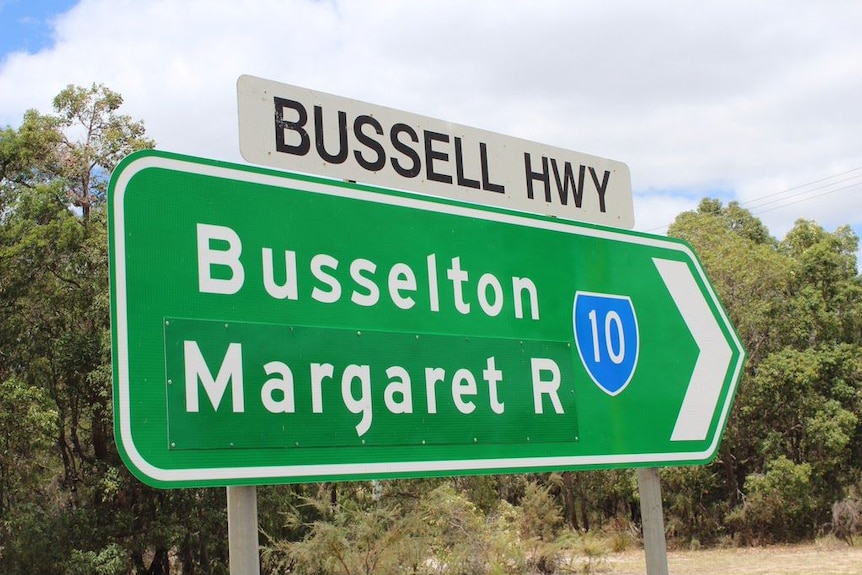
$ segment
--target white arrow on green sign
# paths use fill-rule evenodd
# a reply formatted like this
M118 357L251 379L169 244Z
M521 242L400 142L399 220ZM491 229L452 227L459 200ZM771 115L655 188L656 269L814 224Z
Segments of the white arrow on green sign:
M149 151L130 155L113 173L109 197L116 437L126 464L143 481L161 487L253 484L707 463L715 455L746 354L690 246L677 240L312 177Z

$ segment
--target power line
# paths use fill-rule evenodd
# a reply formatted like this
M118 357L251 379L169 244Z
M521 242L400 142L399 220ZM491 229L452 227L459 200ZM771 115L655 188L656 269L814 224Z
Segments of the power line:
M853 188L862 185L862 182L858 182L853 184L807 197L781 205L758 211L752 211L752 215L757 215L769 212L820 197L837 192Z
M837 192L853 188L862 185L862 181L853 181L862 178L862 167L858 167L826 177L790 187L780 191L767 194L739 203L740 207L745 207L751 211L752 215L757 215L773 211L814 199ZM819 190L823 190L847 182L855 182L849 185L805 197L791 201L787 201ZM645 231L650 232L667 228L670 223L652 228ZM829 181L852 173L859 172L859 174L841 180ZM759 209L777 203L779 204L765 209ZM759 202L763 203L752 206Z
M850 174L854 172L862 172L862 166L846 171L806 183L793 186L784 190L765 195L740 203L741 207L742 206L757 202L764 199L780 195L816 184L822 183L835 178ZM851 177L847 180L842 180L842 182L854 179L858 177L862 177L862 173L860 175ZM840 182L835 182L832 184L827 184L822 187L827 187L836 183L842 183ZM806 191L802 191L790 196L797 195Z
M755 209L791 198L823 189L862 178L862 174L832 182L811 188L806 189L778 198L766 201L756 206L751 205L774 195L764 196L740 203L740 206L747 207L750 209ZM862 181L858 181L850 186L859 185ZM819 194L811 197L819 197ZM786 189L783 193L790 191Z

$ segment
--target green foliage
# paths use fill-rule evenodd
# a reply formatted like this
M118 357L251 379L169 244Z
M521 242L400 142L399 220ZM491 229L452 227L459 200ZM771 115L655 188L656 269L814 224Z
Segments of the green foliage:
M490 575L515 575L525 572L528 566L527 553L520 534L524 520L522 508L514 506L506 501L499 501L495 509L487 518L488 533L487 548L490 561L489 570Z
M543 541L551 541L555 539L563 523L560 511L550 493L549 489L531 481L527 486L521 505L522 514L521 533L522 537L536 539Z
M152 146L140 123L118 113L123 98L104 87L81 88L70 86L57 95L54 115L27 111L19 128L0 129L0 401L0 573L123 572L158 573L173 551L188 574L195 567L216 574L225 562L224 496L222 492L157 492L142 485L122 466L113 438L107 238L104 196L110 171L129 151Z
M129 572L131 565L126 551L118 545L112 544L98 551L85 551L73 550L72 555L66 566L66 575L124 575Z
M532 570L537 570L542 573L554 573L561 559L562 549L558 541L558 535L563 522L562 516L559 509L551 495L549 489L531 481L526 487L525 493L521 503L521 537L527 547L527 565Z
M404 537L397 508L379 508L365 510L349 505L341 505L328 517L317 521L311 526L309 534L302 540L289 546L288 550L298 569L303 572L370 575L374 573L393 573L397 571L398 564L394 546Z
M556 542L558 562L555 566L555 572L568 573L579 573L588 574L607 571L607 563L608 549L605 541L594 533L577 533L569 531L563 534Z
M738 531L743 540L789 540L813 535L818 525L827 521L830 507L860 476L859 454L862 447L862 373L860 369L862 296L855 256L859 240L847 226L830 233L812 221L800 219L781 242L770 238L762 225L733 202L725 208L715 200L704 200L696 211L680 215L669 232L693 243L732 318L750 354L717 462L703 470L704 476L714 478L710 485L684 486L679 497L671 496L673 512L669 523L688 537L711 542L725 530ZM799 490L793 504L802 505L810 515L806 522L793 505L783 506L791 489ZM782 491L771 493L766 488L782 475L794 481ZM713 499L699 497L707 488Z
M292 542L273 540L264 549L264 566L272 573L300 572L326 574L421 573L467 573L477 566L484 573L484 518L468 500L445 483L428 493L407 511L396 501L370 497L365 489L354 490L350 497L334 503L324 494L307 498L292 510L288 522L295 525L303 523L307 529L301 540ZM309 524L304 522L306 517L315 517Z
M185 574L228 572L224 490L153 491L132 477L120 461L112 431L112 391L105 195L109 172L128 152L153 146L141 123L121 114L122 96L102 86L68 87L57 96L53 115L28 110L19 127L0 131L0 573L167 573L171 566ZM692 243L750 354L717 460L708 466L663 471L666 520L670 535L693 547L734 536L745 542L791 541L810 536L836 519L835 502L848 501L862 481L862 282L856 268L857 237L848 226L829 232L811 220L799 220L782 241L772 237L761 221L737 204L705 199L695 211L681 214L668 232ZM265 537L264 566L268 573L520 573L530 571L597 570L607 551L599 533L610 527L615 548L628 544L639 520L635 474L629 470L362 483L261 487L258 512Z
M487 514L493 510L499 502L501 489L506 483L510 483L509 488L512 488L511 482L518 482L510 476L479 476L470 478L460 478L453 481L453 484L463 491L464 491L468 499L479 508L482 512Z
M484 518L480 510L461 493L452 488L449 484L443 484L432 491L422 500L419 507L423 522L427 526L431 552L435 559L436 567L435 572L442 574L457 575L473 573L479 574L487 572L486 543L484 524Z
M94 84L89 88L69 85L54 98L54 106L58 114L51 119L61 131L79 127L84 129L84 135L79 141L63 137L60 146L56 147L54 161L60 165L68 199L72 205L81 209L84 219L88 218L91 210L104 203L110 171L127 155L137 150L154 147L154 142L146 137L143 124L117 112L124 101L122 96L103 86Z
M42 389L27 384L14 376L0 383L0 517L21 504L33 501L35 497L44 496L44 488L37 483L43 469L51 467L53 463L48 455L51 437L55 436L57 412L52 408L50 400ZM42 487L38 493L30 491L33 487Z
M734 204L724 209L714 201L703 200L698 212L682 213L669 229L667 234L685 239L693 245L744 343L749 357L747 364L749 368L772 350L780 346L784 336L784 329L780 322L787 312L787 302L791 287L791 261L778 252L775 240L765 235L761 224L752 222L753 216L743 217L746 212Z
M795 541L809 535L815 526L811 516L815 503L811 489L811 481L812 469L810 464L796 464L783 456L769 463L766 474L752 474L746 479L745 488L747 495L745 503L728 517L728 522L738 529L745 542L770 543L777 541Z
M716 542L723 532L723 520L728 510L722 483L723 478L714 465L701 467L682 467L665 469L661 474L661 480L664 503L664 510L667 518L665 529L671 539L679 539L690 543L694 541L712 543Z
M308 528L301 540L290 542L268 536L262 557L265 571L274 574L293 572L328 574L408 573L433 575L468 574L508 575L530 572L552 573L562 571L591 572L601 565L608 552L604 542L596 535L575 533L564 528L560 510L548 487L532 482L526 482L520 506L500 501L492 512L485 514L456 487L463 479L440 482L432 489L426 490L415 500L398 500L393 494L428 482L391 482L382 487L382 498L369 497L366 484L343 484L341 490L350 494L335 503L323 489L317 496L304 499L289 513L288 523L295 525L302 523Z

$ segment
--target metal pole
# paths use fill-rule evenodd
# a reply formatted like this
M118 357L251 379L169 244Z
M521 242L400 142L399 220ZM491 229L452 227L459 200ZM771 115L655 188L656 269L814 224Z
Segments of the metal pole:
M658 469L654 468L638 468L638 485L640 500L647 571L647 575L668 575L666 543L664 528L660 483Z
M260 575L256 487L252 486L227 487L228 534L229 538L229 567L231 575Z

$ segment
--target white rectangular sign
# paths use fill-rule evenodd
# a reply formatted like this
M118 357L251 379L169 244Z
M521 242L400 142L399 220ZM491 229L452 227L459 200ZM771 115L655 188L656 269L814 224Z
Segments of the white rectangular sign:
M418 115L251 76L244 75L237 79L240 151L248 162L296 171L481 204L622 228L632 229L634 222L630 171L624 163Z

